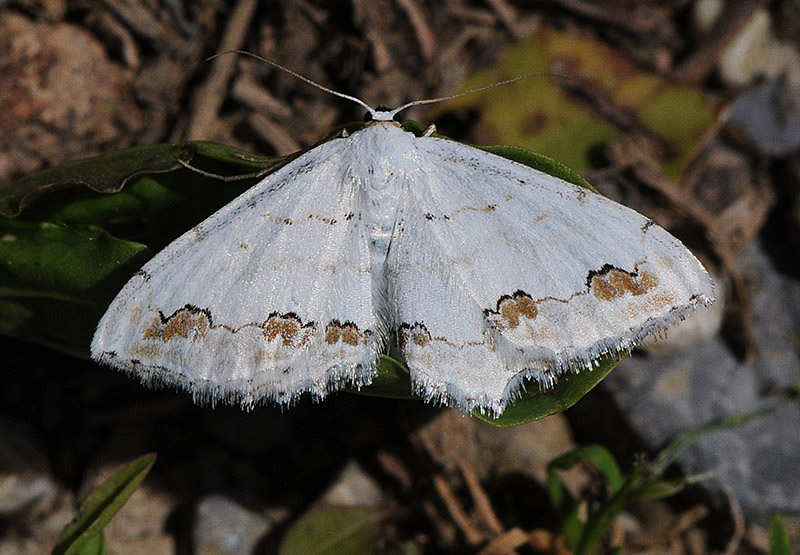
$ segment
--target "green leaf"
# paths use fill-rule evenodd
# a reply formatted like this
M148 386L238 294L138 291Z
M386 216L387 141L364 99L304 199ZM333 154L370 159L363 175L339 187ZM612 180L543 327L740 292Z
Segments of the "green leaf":
M68 163L35 173L0 188L0 215L16 216L33 200L41 195L80 184L95 191L113 192L121 190L130 179L143 174L155 174L177 170L197 158L204 158L210 161L228 163L255 169L262 169L278 163L278 159L255 155L238 149L204 141L138 146Z
M769 534L769 551L770 555L791 555L791 547L788 534L781 518L777 515L772 518Z
M298 519L288 531L282 540L279 552L283 555L336 555L340 554L365 555L373 553L379 537L380 513L375 509L360 507L344 507L328 505L321 505L313 508Z
M344 390L370 396L389 398L414 399L409 371L403 364L396 360L385 355L379 355L378 359L377 372L370 385L360 388L349 387Z
M672 179L677 179L702 144L703 138L716 125L716 109L700 88L675 83L657 74L643 71L624 54L599 40L543 26L530 39L506 48L504 63L475 73L464 84L467 89L534 72L566 73L563 77L541 76L451 100L435 110L437 114L457 108L468 108L478 113L475 132L494 142L519 145L559 160L575 170L583 171L603 165L605 145L611 140L632 129L645 134L658 146L655 156L660 158L661 170ZM587 97L600 100L600 107L591 107L579 93L583 90L592 92ZM578 94L571 94L568 89L577 89Z
M144 245L116 239L97 227L80 224L70 226L43 222L0 219L0 333L31 340L82 356L86 354L91 335L98 320L117 291L120 279L111 282L106 278L121 272L129 276L150 256Z
M598 365L590 370L584 369L576 373L569 373L562 375L553 387L543 390L535 380L525 380L525 386L528 390L522 394L521 398L506 408L504 412L497 418L490 414L482 414L477 410L473 412L474 416L487 423L499 427L507 427L519 425L540 419L563 411L570 407L583 397L607 375L612 371L624 356L617 357L604 357L598 361Z
M156 460L156 454L148 454L134 460L116 473L93 491L81 505L77 519L66 527L53 551L54 555L71 555L79 553L105 553L105 547L98 547L97 541L102 542L102 535L98 541L97 537L117 512L121 509L149 472Z
M582 447L563 454L550 462L547 469L547 486L551 502L561 522L563 533L568 545L574 548L580 545L582 540L587 535L587 526L592 523L584 524L578 516L579 503L569 492L556 471L561 470L568 470L585 460L590 462L602 472L606 479L612 492L621 489L624 484L622 474L612 454L602 446L593 444Z

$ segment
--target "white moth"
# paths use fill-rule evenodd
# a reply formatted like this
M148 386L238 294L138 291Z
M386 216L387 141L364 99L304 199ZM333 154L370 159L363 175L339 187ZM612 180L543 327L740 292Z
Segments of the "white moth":
M249 408L265 399L288 405L308 391L316 400L347 385L367 386L376 372L376 356L389 347L408 366L415 393L427 400L499 414L518 397L525 378L549 388L563 373L588 369L603 355L630 351L643 337L664 331L701 305L713 302L713 284L699 261L674 237L647 218L596 193L505 158L449 140L406 132L392 117L413 103L391 111L374 110L359 100L340 94L365 106L373 119L361 130L323 143L269 174L262 181L167 246L139 270L117 295L98 325L91 348L94 359L139 376L144 382L180 386L200 402L230 402Z

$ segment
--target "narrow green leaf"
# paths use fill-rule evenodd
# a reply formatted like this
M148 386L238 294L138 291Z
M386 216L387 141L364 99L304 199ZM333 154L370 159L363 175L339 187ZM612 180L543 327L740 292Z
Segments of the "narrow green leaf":
M551 501L561 521L563 533L568 546L578 555L586 555L598 552L603 540L622 511L637 501L669 497L684 489L687 485L705 479L708 475L697 475L668 480L659 479L664 471L680 450L710 432L741 424L761 415L762 413L737 414L681 434L664 449L653 462L649 462L643 456L637 459L630 474L624 477L610 452L600 445L590 445L573 450L551 461L548 467L547 484ZM569 494L555 470L568 470L583 460L590 461L602 472L612 493L611 497L592 510L584 523L577 516L579 503Z
M618 465L610 452L605 447L595 444L591 444L570 451L549 462L547 470L547 479L548 491L553 505L561 521L563 533L568 545L574 549L580 547L588 535L592 535L592 526L596 526L600 523L592 521L591 516L585 524L578 517L579 504L568 492L558 476L557 470L568 470L585 460L590 462L598 468L604 475L612 492L621 489L625 483Z
M791 555L791 547L787 531L781 518L777 515L772 518L769 534L770 537L769 542L769 551L770 555Z
M563 534L567 544L570 548L574 548L579 543L584 531L584 524L578 516L579 504L577 500L571 494L556 472L548 467L547 482L548 493L553 507L560 521Z
M99 534L126 502L141 483L149 472L156 460L156 454L148 454L134 460L116 473L89 494L86 500L82 503L76 520L68 525L63 532L53 551L54 555L71 555L79 553L86 553L82 549L90 549L98 540L92 538ZM90 551L90 553L101 553L105 551Z
M772 409L752 413L737 413L680 434L663 449L659 453L653 463L653 473L660 475L682 450L691 444L697 441L707 434L717 431L737 426L770 412Z
M300 518L288 531L282 540L279 552L283 555L337 555L341 554L364 555L373 553L379 536L380 514L376 509L357 507L346 507L322 505L313 508Z
M698 481L697 477L693 476L687 476L669 480L646 480L640 484L631 492L628 504L643 500L652 499L662 499L677 494L689 485Z
M105 540L105 535L102 529L98 533L90 537L75 553L75 555L106 555L108 552L107 546Z
M605 502L595 511L590 514L586 522L583 535L575 551L576 555L589 555L597 552L603 539L608 533L620 512L632 502L632 494L639 482L641 469L639 465L635 465L633 471L622 483L612 497Z

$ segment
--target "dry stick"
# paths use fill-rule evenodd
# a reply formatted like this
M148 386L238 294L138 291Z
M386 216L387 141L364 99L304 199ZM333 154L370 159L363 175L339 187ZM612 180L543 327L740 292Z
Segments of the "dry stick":
M463 533L468 544L474 547L484 542L485 538L484 534L474 525L449 485L443 477L438 474L433 474L433 481L438 494L447 508L456 525Z
M516 526L492 540L478 552L478 555L503 555L516 553L517 549L528 543L529 534Z
M131 28L157 45L162 45L170 39L172 30L168 27L140 2L130 2L123 0L104 0L110 11L120 20L130 28Z
M503 534L504 528L497 517L492 507L491 502L486 492L481 485L476 473L472 467L464 460L459 460L457 463L475 504L476 513L480 519L492 533L495 537Z
M277 124L261 113L257 112L252 112L246 119L256 132L267 142L268 142L279 156L285 156L297 152L303 147L287 132L285 128Z
M515 39L522 40L524 34L520 29L518 24L519 18L513 7L504 0L487 0L487 2L494 11L501 22Z
M728 500L731 514L734 524L734 530L730 540L722 555L734 555L738 550L745 533L745 523L743 514L740 506L733 493L727 486L722 489Z
M648 18L635 17L637 11L628 9L617 9L610 7L605 3L586 0L551 0L547 2L583 17L618 28L639 36L646 35L653 32L654 23Z
M396 0L401 9L405 12L411 25L414 30L424 61L430 61L433 57L437 48L437 43L435 34L429 26L425 17L420 10L417 4L412 0Z
M410 492L414 485L414 480L411 473L403 460L392 453L384 450L379 450L376 455L378 463L384 472L394 479L400 486L402 491L406 493Z
M712 70L722 51L739 32L751 19L754 12L766 4L766 0L738 0L734 5L725 9L714 27L698 48L677 67L674 73L676 78L680 81L696 83L703 81Z
M528 535L527 540L528 544L535 550L543 551L557 555L572 555L572 551L566 547L563 536L557 536L552 532L542 528L532 530Z
M187 128L186 140L194 140L208 138L208 131L217 118L220 109L225 97L225 91L233 73L237 57L229 56L215 58L212 68L206 81L194 97L193 104L192 116ZM258 4L258 0L240 0L232 13L222 39L220 47L223 50L233 50L241 48L255 10Z

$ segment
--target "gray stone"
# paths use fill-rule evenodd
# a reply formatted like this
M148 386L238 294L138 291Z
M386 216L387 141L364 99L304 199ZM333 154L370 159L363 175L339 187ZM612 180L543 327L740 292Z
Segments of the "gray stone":
M59 495L59 486L51 475L46 457L29 427L24 422L9 418L0 418L0 517L13 518L23 521L35 519L48 510L56 501Z
M209 495L199 501L196 508L193 541L197 554L230 554L253 553L260 540L271 530L272 523L264 514L247 508L227 497L220 495Z
M64 528L72 519L77 511L74 495L56 481L51 472L42 447L34 433L26 423L14 418L2 417L0 421L0 519L3 525L3 531L0 535L0 553L46 553L50 551Z
M739 95L730 106L726 119L726 128L763 153L775 156L785 156L800 149L800 89L800 83L793 83L784 76L769 81Z
M704 483L712 492L721 493L724 487L732 491L747 517L763 523L774 513L800 511L800 441L800 406L796 403L781 403L782 391L800 382L800 357L798 353L800 322L800 283L776 272L767 256L752 243L742 253L740 262L746 277L754 284L752 324L759 351L757 361L748 365L738 360L721 339L715 338L700 344L686 352L664 356L634 356L623 362L601 385L611 394L634 430L653 450L661 447L681 433L733 414L755 412L778 405L777 409L739 426L707 435L682 453L678 460L689 474L714 472L718 479Z
M362 468L355 460L350 460L343 469L335 481L323 496L322 502L331 505L354 507L378 507L381 503L384 494L379 484L368 474Z

